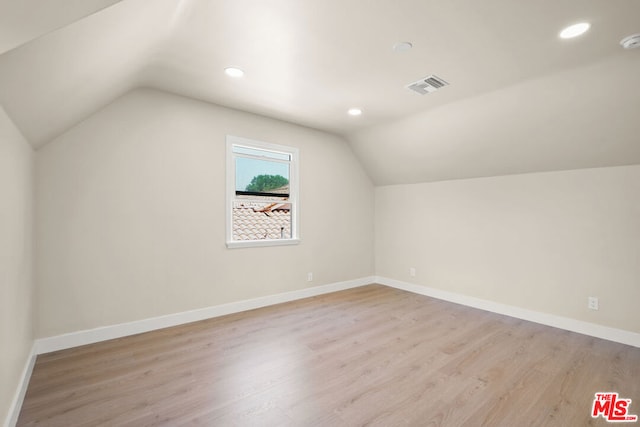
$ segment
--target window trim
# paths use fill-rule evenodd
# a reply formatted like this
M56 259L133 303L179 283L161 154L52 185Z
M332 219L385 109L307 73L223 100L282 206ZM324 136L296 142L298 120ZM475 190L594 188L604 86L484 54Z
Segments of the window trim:
M226 135L226 246L230 249L235 248L258 247L294 245L301 243L299 231L299 158L298 148L269 143L231 135ZM291 206L291 238L287 239L252 240L233 240L233 227L232 208L236 190L235 180L236 176L233 149L235 145L245 146L258 149L286 153L291 155L289 185L289 202Z

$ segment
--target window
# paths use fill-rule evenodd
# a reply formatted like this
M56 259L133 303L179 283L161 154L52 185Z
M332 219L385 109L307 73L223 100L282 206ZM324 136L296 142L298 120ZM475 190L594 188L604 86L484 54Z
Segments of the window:
M239 247L299 244L298 225L298 149L227 135L227 247L232 248Z

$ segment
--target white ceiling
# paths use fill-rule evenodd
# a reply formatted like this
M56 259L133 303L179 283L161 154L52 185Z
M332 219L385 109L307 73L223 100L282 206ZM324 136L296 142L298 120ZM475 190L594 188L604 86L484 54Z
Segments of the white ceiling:
M0 103L36 149L134 87L151 87L344 135L376 184L406 183L527 172L640 163L640 49L625 51L618 45L623 36L640 32L640 3L636 0L566 0L562 1L468 0L433 1L429 0L326 0L315 2L292 0L82 0L60 0L52 10L49 0L28 0L32 4L47 4L52 13L35 17L0 0L0 16L11 16L13 30L0 33ZM404 88L407 84L433 73L452 83L437 93L421 96ZM589 20L593 29L578 39L560 40L557 33L566 25ZM246 75L234 81L222 73L227 65L243 68ZM401 54L390 49L398 41L411 41L415 48ZM354 105L365 110L361 117L349 117L345 111Z
M0 0L0 54L19 46L47 33L60 28L122 0Z

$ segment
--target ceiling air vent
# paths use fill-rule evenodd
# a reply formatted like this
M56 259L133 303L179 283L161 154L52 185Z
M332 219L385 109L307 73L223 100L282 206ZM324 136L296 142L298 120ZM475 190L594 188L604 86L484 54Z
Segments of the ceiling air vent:
M422 95L433 92L445 86L450 84L435 75L431 75L408 85L407 88L416 92Z

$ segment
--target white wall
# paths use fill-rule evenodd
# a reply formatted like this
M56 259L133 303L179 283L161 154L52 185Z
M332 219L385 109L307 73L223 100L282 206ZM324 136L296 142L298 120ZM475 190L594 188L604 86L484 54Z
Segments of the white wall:
M640 166L619 167L517 175L376 188L375 250L377 275L519 307L635 332L640 332L640 205ZM600 303L600 311L587 310L587 296L598 296ZM416 277L409 277L409 267L416 267Z
M32 169L33 161L31 148L0 106L0 421L5 419L31 349L33 337L32 318L32 208Z
M43 337L145 318L373 275L373 187L344 140L325 133L144 88L129 93L37 151L36 162L37 314L36 336ZM301 245L263 248L227 249L225 245L225 134L230 134L300 148L301 211ZM306 272L314 272L314 281L308 284Z

